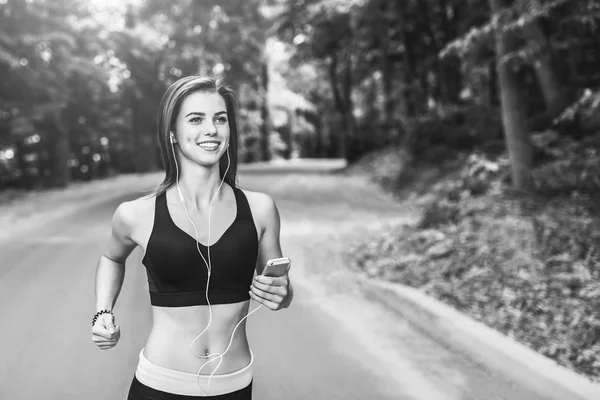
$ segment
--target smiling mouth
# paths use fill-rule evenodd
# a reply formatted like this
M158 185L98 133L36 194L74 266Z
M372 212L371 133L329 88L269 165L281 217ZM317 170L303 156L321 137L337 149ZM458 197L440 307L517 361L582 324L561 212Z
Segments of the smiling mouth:
M197 147L198 146L203 149L208 150L214 151L215 150L219 147L220 143L221 142L215 141L207 141L205 142L197 143Z

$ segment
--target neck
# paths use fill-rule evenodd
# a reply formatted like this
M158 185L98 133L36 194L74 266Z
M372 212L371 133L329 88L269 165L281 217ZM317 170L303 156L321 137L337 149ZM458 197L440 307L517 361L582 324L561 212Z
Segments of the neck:
M221 179L219 173L219 164L208 167L202 166L192 163L187 163L180 169L179 178L179 187L186 204L193 204L197 210L207 209L213 200L213 204L223 197L223 189L225 182L221 185Z

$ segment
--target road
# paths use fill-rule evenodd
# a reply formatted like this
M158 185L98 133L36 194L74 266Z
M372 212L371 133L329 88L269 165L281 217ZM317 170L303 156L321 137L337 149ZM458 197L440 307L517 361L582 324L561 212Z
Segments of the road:
M240 187L270 193L278 205L282 219L282 249L293 261L291 276L297 294L291 308L276 312L262 308L248 319L250 344L255 354L254 398L269 400L279 399L468 400L520 400L539 399L536 394L479 364L403 320L396 314L366 300L361 294L355 274L344 262L341 251L348 242L373 233L388 223L410 221L416 217L410 210L402 208L373 184L361 178L317 173L333 166L325 163L319 168L258 168L242 171L239 178ZM37 228L32 232L0 241L0 400L125 399L136 365L139 351L143 346L152 323L146 278L138 249L128 260L125 281L115 309L116 319L122 330L121 340L115 349L100 352L91 341L90 322L94 307L94 274L100 248L109 231L110 216L120 202L136 195L124 192L122 197Z

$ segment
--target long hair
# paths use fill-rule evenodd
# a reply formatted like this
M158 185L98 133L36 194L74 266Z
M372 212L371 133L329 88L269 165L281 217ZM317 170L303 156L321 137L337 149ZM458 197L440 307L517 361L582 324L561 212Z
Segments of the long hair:
M237 102L233 90L221 81L205 76L189 76L180 79L172 84L163 95L159 108L157 133L161 156L165 170L165 177L163 181L153 192L158 196L176 183L176 166L169 135L171 130L174 130L175 122L184 99L193 92L207 92L218 93L225 101L230 130L229 149L230 165L225 178L224 174L227 168L228 161L226 152L220 159L219 164L220 178L233 187L237 187L237 160L238 141L237 118Z

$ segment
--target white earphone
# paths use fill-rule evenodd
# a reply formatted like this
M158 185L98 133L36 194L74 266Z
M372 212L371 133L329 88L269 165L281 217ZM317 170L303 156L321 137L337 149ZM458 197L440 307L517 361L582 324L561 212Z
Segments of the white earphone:
M206 298L209 309L209 321L206 327L190 344L190 352L197 357L209 360L200 367L197 373L197 384L203 396L207 395L202 388L200 384L200 372L205 366L214 361L219 359L217 366L210 375L208 380L207 389L210 385L211 379L221 364L224 356L231 346L235 332L242 321L263 306L260 305L250 312L239 321L233 330L228 345L223 353L214 353L206 355L195 354L192 350L192 346L196 340L200 338L209 328L212 321L212 311L208 295L208 291L212 270L212 266L210 258L210 220L210 212L213 200L215 199L223 183L230 166L229 143L228 140L227 147L228 165L220 184L209 204L208 227L208 240L207 249L208 263L199 249L198 230L188 213L179 183L179 171L176 154L174 148L176 141L173 132L170 132L170 140L176 168L176 180L177 188L186 216L194 228L195 234L197 251L201 256L207 268L208 273L206 289ZM217 358L208 359L215 356Z

